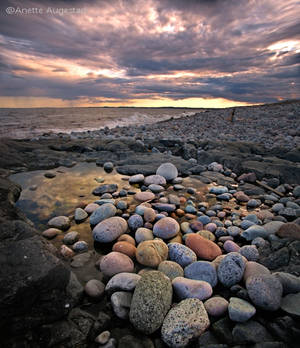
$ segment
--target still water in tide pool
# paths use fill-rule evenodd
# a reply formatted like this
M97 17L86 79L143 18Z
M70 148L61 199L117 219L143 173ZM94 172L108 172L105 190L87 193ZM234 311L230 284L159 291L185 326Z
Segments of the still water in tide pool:
M120 189L128 185L128 181L124 180L124 176L119 174L115 171L107 174L101 167L97 167L94 163L81 163L71 168L59 167L50 171L56 174L55 178L50 179L43 176L48 170L42 170L18 173L10 176L10 180L20 184L22 188L22 193L16 205L33 223L35 227L40 233L47 229L47 222L53 217L62 215L69 216L73 216L76 207L93 202L100 198L93 195L92 191L101 184L95 180L103 177L103 183L107 184L116 183ZM74 231L80 232L80 240L84 240L89 244L89 248L92 249L94 244L88 218L85 222L78 224L73 220L70 228L67 232ZM183 181L184 187L192 187L203 192L203 199L208 187L196 179L187 177ZM61 247L65 232L63 232L51 241L57 247ZM120 199L128 201L128 205L132 204L137 205L138 203L134 200L132 195L129 195ZM139 189L131 186L130 191L139 191ZM169 192L174 194L174 191Z
M50 171L56 174L55 178L50 179L43 176L48 170L42 170L19 173L10 176L10 180L14 181L22 186L22 193L16 205L33 223L36 229L40 232L44 231L47 227L47 222L53 217L62 215L73 216L75 209L83 203L88 204L100 198L92 194L93 189L100 185L95 179L99 178L103 178L105 183L117 183L120 188L129 184L120 178L124 177L115 172L107 173L101 167L97 167L94 163L81 163L71 168L59 167ZM93 242L88 218L84 223L77 224L73 220L71 227L68 231L76 231L80 233L80 240L85 240L91 246ZM65 233L63 232L52 241L56 246L60 246Z

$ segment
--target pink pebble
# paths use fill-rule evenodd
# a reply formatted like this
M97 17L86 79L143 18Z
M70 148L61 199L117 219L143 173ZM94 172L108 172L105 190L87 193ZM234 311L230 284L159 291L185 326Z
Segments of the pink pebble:
M214 223L207 223L209 224L205 225L204 229L213 233L214 232L216 231L217 227L218 226Z
M223 247L224 249L227 253L234 252L238 252L240 249L240 247L234 242L230 240L228 240L224 243Z

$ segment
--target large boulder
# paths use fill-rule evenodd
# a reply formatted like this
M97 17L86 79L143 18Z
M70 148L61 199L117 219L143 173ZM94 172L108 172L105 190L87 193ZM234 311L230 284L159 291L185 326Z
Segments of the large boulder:
M150 334L156 331L161 325L164 319L164 318L171 306L172 300L172 285L170 279L161 272L157 271L153 271L145 273L137 284L133 296L129 315L130 321L136 329L146 334Z
M67 314L68 308L72 307L78 299L83 290L76 277L54 254L56 250L51 244L41 239L34 229L24 222L19 220L3 222L0 226L0 252L1 258L0 281L0 325L7 334L13 334L16 329L21 332L34 327L57 320Z

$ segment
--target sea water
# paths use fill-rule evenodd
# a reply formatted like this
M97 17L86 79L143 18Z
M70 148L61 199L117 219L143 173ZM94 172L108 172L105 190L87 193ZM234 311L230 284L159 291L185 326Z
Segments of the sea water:
M118 126L122 126L148 124L173 118L178 118L204 111L206 109L176 108L133 108L87 107L79 107L77 108L0 108L0 138L6 137L20 139L25 138L29 138L51 132L56 133L62 132L66 133L91 130L97 130L106 127L112 128Z

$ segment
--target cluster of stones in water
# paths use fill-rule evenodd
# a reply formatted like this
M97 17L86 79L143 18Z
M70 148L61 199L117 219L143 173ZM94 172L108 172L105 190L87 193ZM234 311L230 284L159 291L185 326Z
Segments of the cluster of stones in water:
M256 262L259 256L257 248L265 242L264 238L275 236L292 236L300 240L298 225L277 220L261 224L280 208L276 202L270 211L264 210L245 216L234 215L229 219L230 210L223 208L221 203L209 208L206 202L195 204L196 198L192 195L189 200L170 193L167 198L164 193L167 182L178 185L181 181L175 166L167 162L159 167L155 175L144 177L141 173L128 178L131 185L140 185L143 190L133 196L138 203L133 214L126 214L128 206L126 201L115 202L112 195L119 189L116 184L102 185L95 189L94 193L103 196L99 201L87 205L84 210L77 207L74 218L78 222L84 221L89 214L94 241L101 243L114 243L111 252L100 259L99 268L108 281L106 285L95 279L90 280L85 287L86 294L94 298L100 298L105 291L111 295L111 303L115 313L121 319L129 319L135 328L147 334L151 334L161 327L161 335L165 343L172 347L184 347L193 339L201 335L210 324L209 316L218 317L228 312L229 318L234 322L245 322L254 316L257 308L269 311L277 311L282 303L291 302L284 299L290 296L299 296L300 286L300 279L290 274L281 272L273 274L264 266ZM262 205L257 199L255 203L248 196L241 192L230 192L226 186L213 186L210 190L221 202L233 198L251 208ZM51 228L43 233L49 237L55 236L55 228L66 230L71 225L67 217L58 217L48 221ZM217 283L231 290L229 301L220 296L212 296ZM64 238L64 244L73 244L74 251L78 242L78 233L69 231ZM66 246L60 251L67 257L73 255L73 251ZM136 274L137 264L147 267L142 269ZM180 303L171 308L173 298ZM281 307L289 313L290 306ZM190 193L197 194L196 190L189 188ZM251 245L241 245L246 243L251 241ZM299 302L299 297L291 300ZM182 217L187 221L179 222ZM239 284L244 283L245 289ZM119 212L123 216L116 216ZM172 186L167 189L171 192Z

